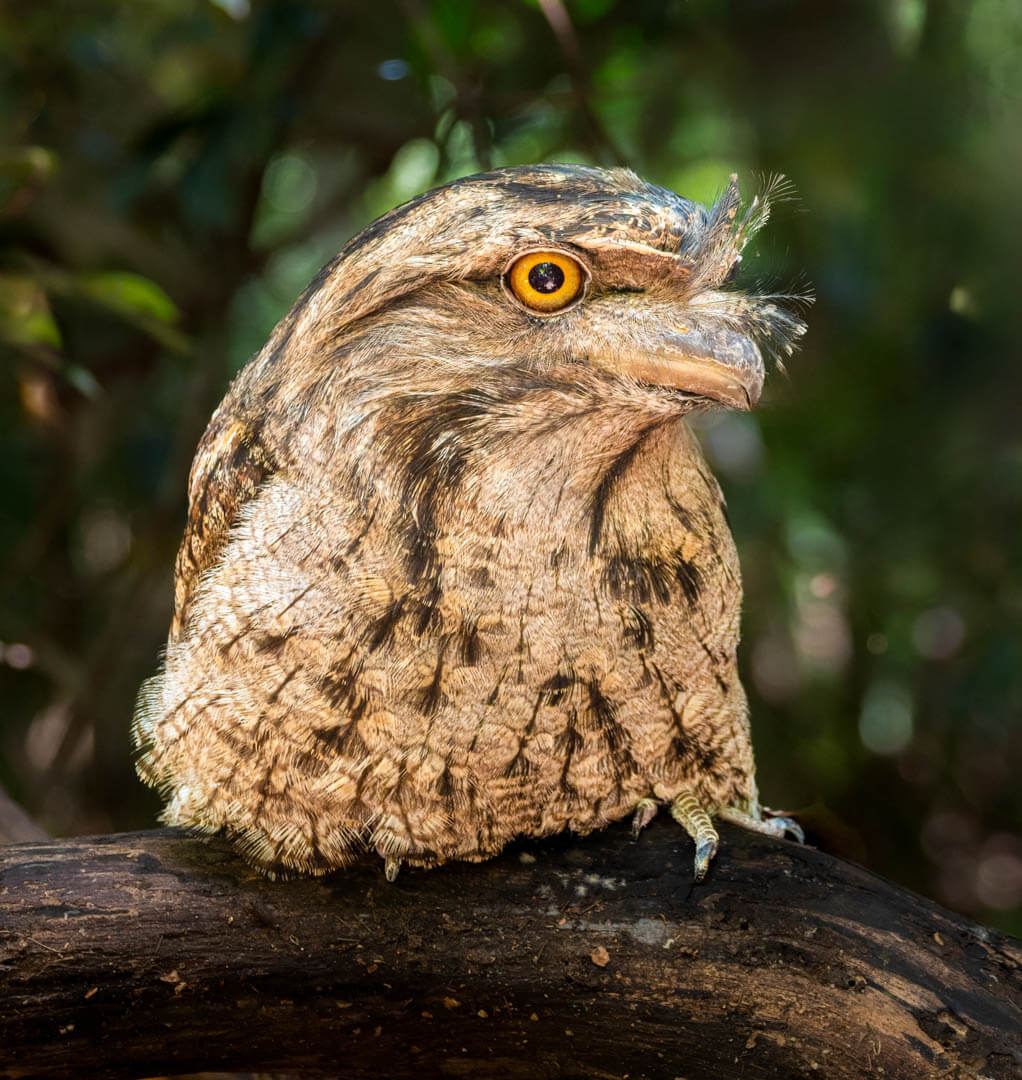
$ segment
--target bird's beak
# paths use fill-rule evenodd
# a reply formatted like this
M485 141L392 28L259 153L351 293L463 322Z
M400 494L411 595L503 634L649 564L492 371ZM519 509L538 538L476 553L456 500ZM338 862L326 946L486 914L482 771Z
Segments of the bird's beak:
M659 347L627 359L625 373L641 381L678 389L686 393L709 398L727 407L749 412L758 402L764 382L764 367L762 355L756 343L744 333L717 325L697 328L690 326L679 327L664 334Z

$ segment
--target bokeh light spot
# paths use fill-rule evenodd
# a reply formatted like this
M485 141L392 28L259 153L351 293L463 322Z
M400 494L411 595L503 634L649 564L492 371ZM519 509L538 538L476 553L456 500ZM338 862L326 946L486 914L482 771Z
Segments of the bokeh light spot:
M314 199L317 188L317 177L312 165L304 155L294 152L287 152L274 158L265 169L262 187L263 194L276 210L289 214L300 214L306 211Z
M897 682L881 680L874 683L867 691L859 719L859 730L861 741L866 748L876 754L888 755L897 753L906 747L912 739L913 719L911 698L905 687Z
M35 661L35 653L28 645L21 643L13 643L3 647L3 659L9 667L18 670L24 670L32 667Z
M912 640L917 653L925 659L934 660L947 660L956 654L962 646L965 636L965 624L961 614L949 607L943 606L929 609L918 616L913 623L912 632Z
M382 61L378 66L377 71L380 78L386 81L397 81L405 78L409 73L409 65L404 60L397 58L393 58Z

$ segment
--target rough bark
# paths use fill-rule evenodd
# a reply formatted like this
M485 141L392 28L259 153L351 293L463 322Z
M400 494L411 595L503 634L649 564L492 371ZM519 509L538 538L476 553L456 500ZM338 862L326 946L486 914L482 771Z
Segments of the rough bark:
M204 1069L272 1069L349 1078L497 1077L562 1078L842 1078L1017 1077L1022 1075L1022 944L968 922L864 870L813 850L724 828L722 850L705 883L692 884L690 845L670 822L657 822L635 843L622 825L582 840L566 838L518 848L489 863L408 873L389 886L375 864L320 879L270 883L249 870L224 843L169 830L0 847L0 1077L139 1077Z

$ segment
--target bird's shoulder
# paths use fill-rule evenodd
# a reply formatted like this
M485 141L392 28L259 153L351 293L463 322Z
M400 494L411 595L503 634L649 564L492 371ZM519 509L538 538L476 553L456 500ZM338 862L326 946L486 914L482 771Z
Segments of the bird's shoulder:
M229 411L221 410L214 415L201 440L189 475L187 523L177 557L175 577L175 607L170 640L179 638L186 627L192 603L201 576L217 562L227 545L231 530L243 508L276 471L276 462L258 426Z

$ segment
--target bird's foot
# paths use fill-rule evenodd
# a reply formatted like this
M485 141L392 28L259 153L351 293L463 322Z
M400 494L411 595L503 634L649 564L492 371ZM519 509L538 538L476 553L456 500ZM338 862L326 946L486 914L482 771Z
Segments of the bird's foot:
M758 817L747 811L732 806L720 810L717 816L721 819L749 830L780 838L790 836L799 843L805 843L805 836L802 828L793 818L763 807L762 812L766 817Z
M386 880L392 883L397 880L402 864L402 859L392 856L386 856L384 862L384 868Z
M711 861L717 852L719 837L709 815L702 807L692 792L684 791L673 800L670 810L672 817L683 826L695 844L694 877L697 882L704 879Z
M646 797L640 800L636 805L632 821L632 836L636 840L644 828L652 822L658 812L660 804L655 799Z

